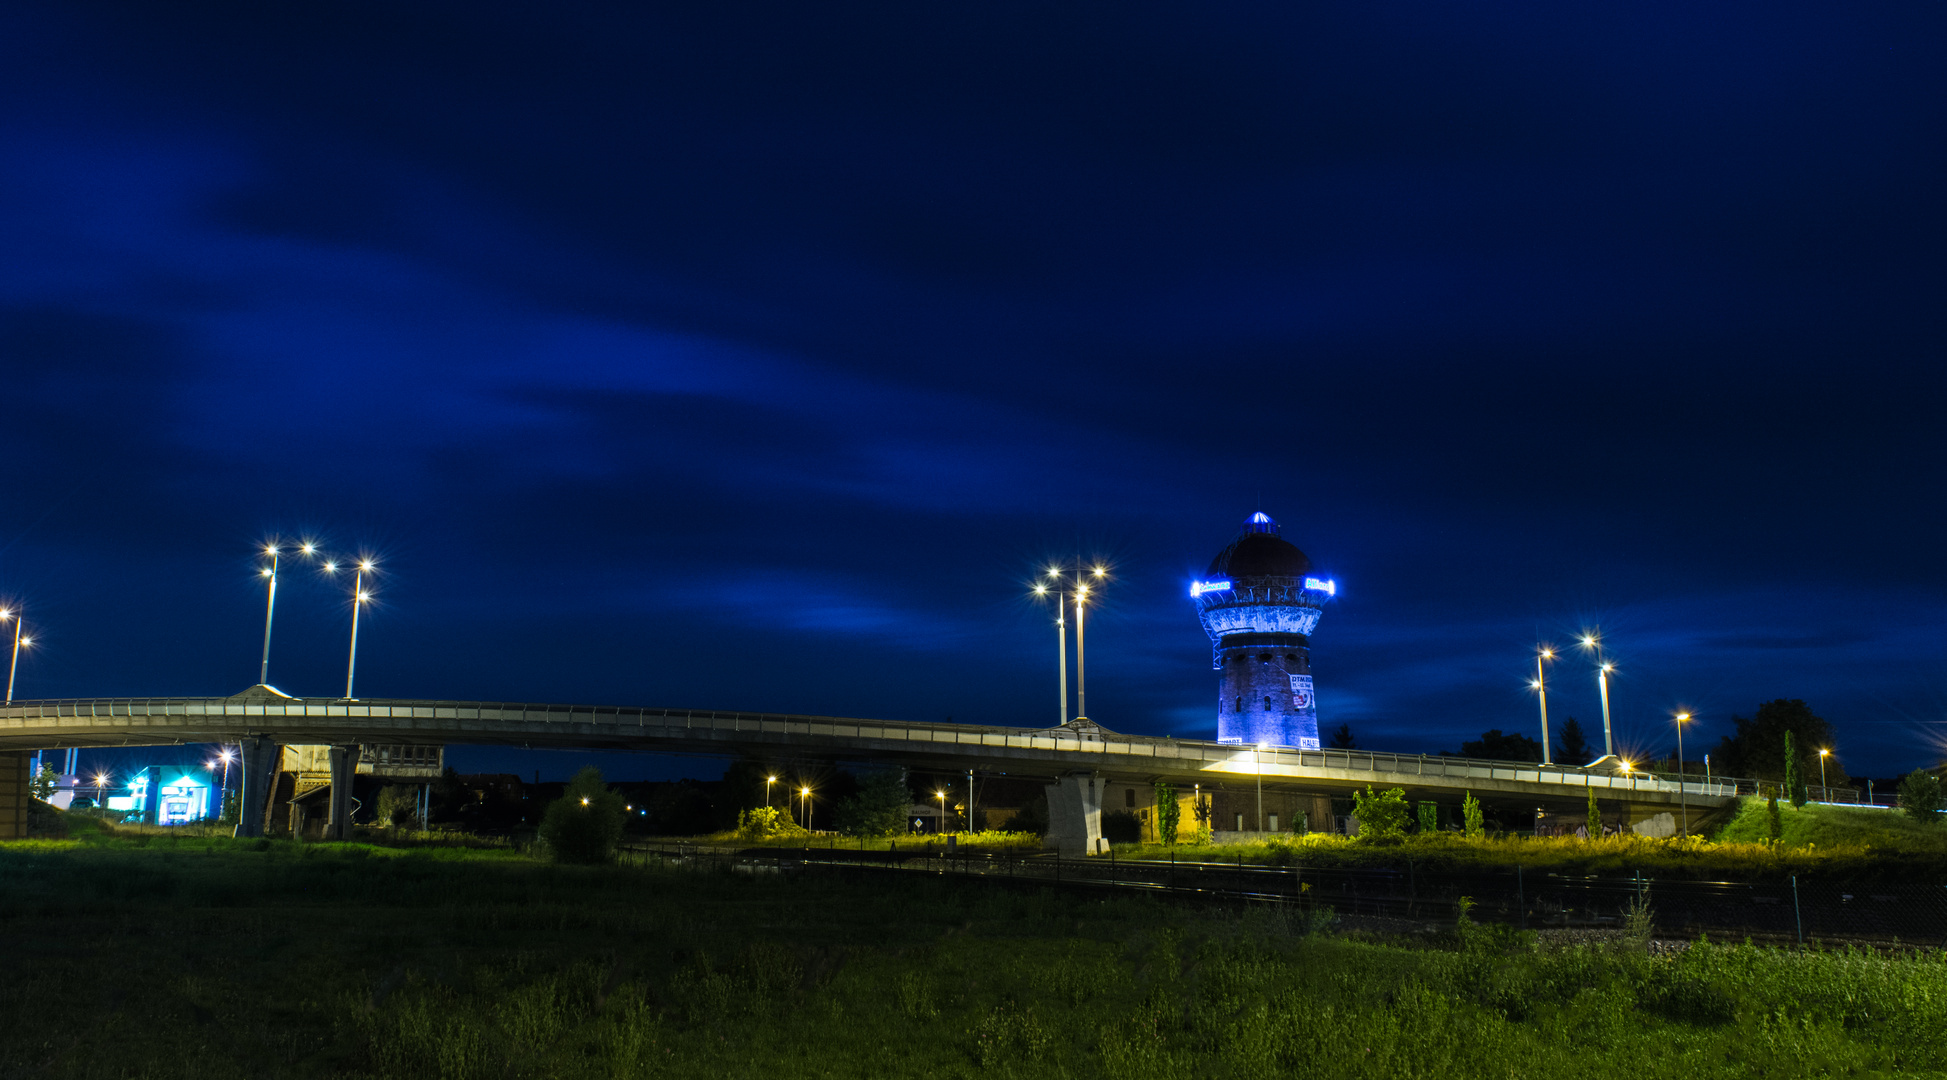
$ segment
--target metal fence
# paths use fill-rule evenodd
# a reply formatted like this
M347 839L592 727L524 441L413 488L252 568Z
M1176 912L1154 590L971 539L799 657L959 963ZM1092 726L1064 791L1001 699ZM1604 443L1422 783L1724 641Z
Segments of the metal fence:
M1655 935L1667 939L1757 940L1769 943L1892 944L1947 948L1947 884L1932 882L1847 882L1802 878L1739 882L1568 875L1518 867L1512 870L1345 869L1222 862L1064 858L1044 853L953 853L937 843L890 851L857 851L830 840L822 847L737 849L678 843L639 843L628 846L624 858L637 865L752 875L875 874L894 872L977 879L982 883L1121 892L1217 902L1329 907L1340 914L1450 925L1464 896L1473 902L1471 918L1529 929L1619 929L1632 904L1647 903Z

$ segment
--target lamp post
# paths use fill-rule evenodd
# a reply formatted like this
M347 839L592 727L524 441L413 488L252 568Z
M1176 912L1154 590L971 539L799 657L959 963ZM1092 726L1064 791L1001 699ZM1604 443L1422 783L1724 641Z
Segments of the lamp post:
M1605 749L1605 756L1613 755L1613 742L1608 689L1607 676L1613 669L1613 665L1604 659L1599 635L1592 632L1583 637L1581 644L1595 653L1598 664L1598 678L1603 714Z
M774 775L766 776L766 805L769 809L772 805L771 786L775 783L777 779Z
M1538 694L1542 740L1543 760L1544 765L1552 764L1549 724L1547 715L1546 702L1544 662L1553 659L1552 648L1541 646L1536 657L1537 677L1533 685Z
M279 543L273 542L265 546L263 553L271 558L271 566L259 570L267 585L267 604L262 656L260 668L260 684L268 685L267 676L274 612L274 608L281 554ZM315 555L316 546L308 541L299 545L298 552L307 557Z
M1830 797L1826 779L1826 761L1830 753L1829 748L1822 748L1819 753L1821 772L1821 802L1830 802Z
M808 833L810 831L809 800L812 791L807 787L801 787L800 791L801 801L801 809L803 820L803 826Z
M1058 669L1058 726L1066 724L1069 718L1067 714L1067 675L1065 629L1066 601L1058 587L1053 594L1057 605ZM1038 583L1033 587L1036 596L1047 596L1050 590L1047 583ZM1052 578L1059 579L1059 568L1051 568L1048 575Z
M94 779L97 790L96 808L98 812L106 809L104 793L106 784L109 778L106 773L97 773Z
M1265 824L1262 793L1262 778L1261 755L1267 744L1261 741L1254 747L1254 770L1256 774L1257 822L1259 826L1258 831L1261 839Z
M936 791L936 797L940 804L939 833L944 837L946 830L946 822L945 793L943 789Z
M23 621L18 612L10 610L0 610L0 621L11 620L14 624L13 642L5 700L10 705L14 697L15 678L20 649L24 646L32 647L32 639L22 637Z
M368 573L375 573L375 563L370 557L360 559L355 568L355 580L353 594L353 613L348 660L346 690L343 698L348 701L354 700L354 681L360 610L372 598L363 588L363 576ZM323 568L327 574L334 574L338 568L336 562L326 562Z
M1684 723L1692 719L1688 712L1678 712L1675 717L1678 745L1680 803L1682 815L1682 836L1687 838L1687 785L1684 764L1682 735Z

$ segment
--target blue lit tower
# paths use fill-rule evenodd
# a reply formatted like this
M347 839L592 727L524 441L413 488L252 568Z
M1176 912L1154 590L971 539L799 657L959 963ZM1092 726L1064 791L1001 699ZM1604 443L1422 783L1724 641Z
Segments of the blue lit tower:
M1335 582L1311 576L1311 561L1298 547L1281 538L1277 523L1260 511L1246 520L1242 533L1217 555L1204 578L1191 586L1202 624L1213 643L1213 667L1220 672L1218 741L1315 749L1320 746L1308 643L1326 602L1335 594Z

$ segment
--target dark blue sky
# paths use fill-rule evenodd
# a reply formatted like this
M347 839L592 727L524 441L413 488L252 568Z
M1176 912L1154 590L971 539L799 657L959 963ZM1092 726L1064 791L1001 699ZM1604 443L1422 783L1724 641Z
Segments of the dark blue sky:
M255 680L262 600L251 549L273 533L378 553L387 571L362 632L361 695L627 703L1040 725L1053 720L1053 633L1023 587L1042 559L1080 551L1117 567L1090 635L1091 715L1116 730L1211 737L1216 683L1185 586L1260 505L1342 586L1314 644L1322 726L1350 722L1365 746L1436 751L1492 727L1531 730L1530 649L1600 623L1619 666L1614 703L1626 747L1660 746L1675 707L1702 717L1698 745L1767 698L1802 697L1838 726L1852 771L1878 775L1932 761L1947 706L1947 574L1941 569L1944 79L1940 9L1931 4L1017 5L806 5L100 4L67 0L0 11L0 363L6 391L0 578L45 644L21 665L21 696L230 694ZM272 682L302 696L339 692L348 612L341 593L292 573L282 594ZM1558 664L1551 711L1600 726L1589 667Z

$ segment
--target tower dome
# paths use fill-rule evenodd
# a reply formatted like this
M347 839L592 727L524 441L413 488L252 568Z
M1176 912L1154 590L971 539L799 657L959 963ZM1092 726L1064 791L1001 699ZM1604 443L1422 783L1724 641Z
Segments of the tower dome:
M1312 563L1301 549L1281 537L1278 523L1260 511L1246 520L1240 534L1213 559L1205 578L1190 588L1203 626L1213 643L1213 667L1221 673L1218 718L1219 741L1316 749L1319 745L1316 709L1309 659L1309 644L1324 605L1336 593L1335 583L1312 576Z

